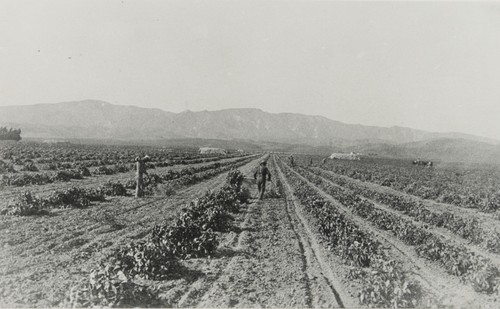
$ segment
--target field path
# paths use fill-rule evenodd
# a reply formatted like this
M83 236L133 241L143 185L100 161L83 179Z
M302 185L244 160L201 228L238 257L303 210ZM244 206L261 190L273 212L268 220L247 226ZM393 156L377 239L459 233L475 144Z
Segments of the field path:
M205 181L183 188L170 197L148 197L141 199L130 197L115 197L106 202L84 209L55 210L52 215L35 217L3 217L1 223L3 227L0 236L0 305L10 307L44 307L57 306L65 297L71 284L86 275L90 269L116 249L134 239L140 239L146 236L154 225L175 218L184 205L207 190L216 188L224 183L227 172ZM257 158L239 169L248 173L259 163Z
M279 175L284 187L287 204L287 213L292 222L291 226L301 227L295 232L299 237L299 242L305 253L305 268L308 273L310 279L315 279L320 281L327 287L326 291L330 299L334 299L339 307L354 307L357 303L353 294L351 294L344 288L344 284L340 280L341 276L339 272L335 274L332 268L335 267L338 271L342 268L340 263L328 263L327 259L318 242L317 238L310 227L308 222L301 209L300 204L293 195L293 191L280 168L276 165ZM318 307L323 304L316 302L313 307ZM273 157L274 163L276 164L276 158ZM317 298L322 295L314 295Z
M302 223L295 210L295 205L288 192L287 197L266 198L262 201L254 199L248 204L242 205L241 212L235 215L235 231L222 235L221 245L212 259L197 259L184 261L184 266L196 275L186 277L166 283L162 297L164 306L179 307L200 307L204 308L223 307L270 307L333 308L347 306L352 307L357 303L354 297L340 293L330 268L326 263L321 263L317 250L317 241ZM257 195L255 183L247 181L245 185L251 189L252 197ZM274 179L280 177L273 171Z

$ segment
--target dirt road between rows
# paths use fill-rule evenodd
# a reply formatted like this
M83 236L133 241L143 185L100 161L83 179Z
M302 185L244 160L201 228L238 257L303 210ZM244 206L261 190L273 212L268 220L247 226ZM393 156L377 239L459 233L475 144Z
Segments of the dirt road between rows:
M322 308L351 307L356 304L356 299L342 290L337 290L338 286L330 266L322 261L318 251L316 239L305 226L295 210L296 206L288 193L287 197L266 198L261 201L254 199L248 204L243 204L239 213L234 216L235 231L221 235L221 243L217 252L211 259L196 259L181 261L187 272L182 278L158 284L157 288L160 292L161 307L199 307L203 308L222 307L279 307ZM247 182L253 196L257 196L256 185ZM278 176L275 171L273 177ZM246 175L251 178L251 174Z

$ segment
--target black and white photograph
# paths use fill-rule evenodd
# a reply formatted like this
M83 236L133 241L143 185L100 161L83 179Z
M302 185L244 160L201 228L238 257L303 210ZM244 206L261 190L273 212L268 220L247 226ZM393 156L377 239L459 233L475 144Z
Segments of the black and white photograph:
M193 0L0 0L0 308L471 308L500 309L500 1Z

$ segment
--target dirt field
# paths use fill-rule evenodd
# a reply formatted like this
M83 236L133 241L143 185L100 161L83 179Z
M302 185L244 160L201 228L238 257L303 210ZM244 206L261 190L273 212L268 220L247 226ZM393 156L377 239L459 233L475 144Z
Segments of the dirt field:
M262 201L255 199L241 206L240 212L234 216L234 228L230 233L220 233L220 243L214 257L182 260L180 264L182 268L178 277L162 281L142 280L141 283L154 289L158 296L154 306L167 307L310 307L318 308L360 307L358 295L362 287L360 281L349 279L350 267L331 250L320 235L317 220L308 214L301 203L293 194L294 189L285 175L286 164L281 169L276 163L277 157L273 155L269 161L275 184L279 179L284 190L281 197L266 198ZM32 217L2 217L0 223L0 303L5 307L42 307L65 306L71 287L88 275L88 271L126 241L145 237L154 225L175 217L186 203L210 189L218 188L224 181L226 172L215 178L184 188L171 197L151 197L138 200L128 197L116 197L102 205L81 210L75 209L57 211L52 216ZM475 292L471 287L443 271L437 264L426 261L416 255L414 249L397 239L388 232L380 230L353 214L335 199L296 172L291 172L305 181L361 227L380 241L388 255L402 262L405 269L423 286L427 298L431 298L446 306L465 307L498 308L496 297ZM256 187L252 180L258 160L254 160L239 169L249 178L245 183L254 198L257 194Z
M127 240L143 238L154 225L176 216L185 204L208 190L215 189L223 183L227 173L223 173L213 179L179 190L172 197L148 197L138 200L131 197L115 197L108 201L87 209L78 209L56 210L48 216L32 217L2 217L0 227L0 290L1 302L3 306L41 307L56 306L62 302L67 295L72 284L88 274L88 270L114 250L124 244ZM243 171L248 171L256 165L255 160L240 169ZM129 177L132 175L120 175L113 177Z

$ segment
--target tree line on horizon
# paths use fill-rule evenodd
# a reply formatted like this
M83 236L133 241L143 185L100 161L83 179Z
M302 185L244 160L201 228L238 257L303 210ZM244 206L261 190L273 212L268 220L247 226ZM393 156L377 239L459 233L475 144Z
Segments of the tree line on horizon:
M21 129L17 129L4 127L0 127L0 140L13 140L17 141L21 140Z

